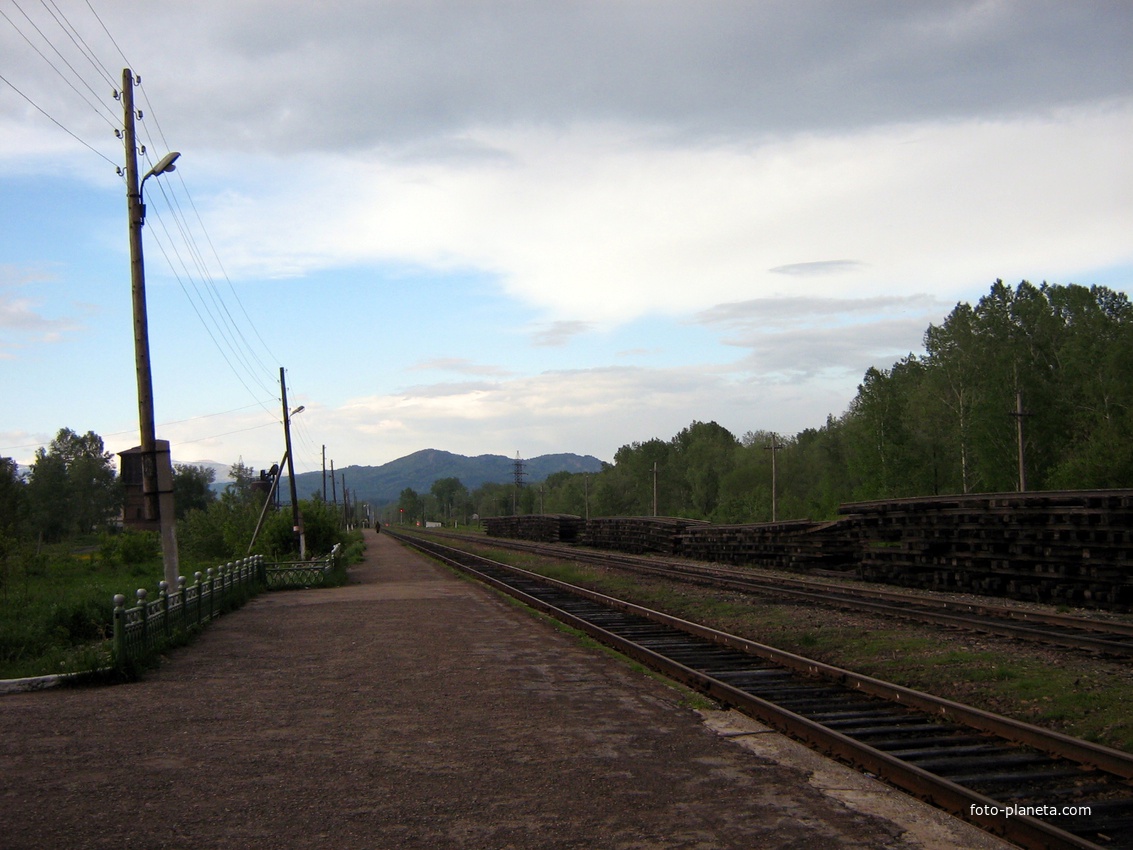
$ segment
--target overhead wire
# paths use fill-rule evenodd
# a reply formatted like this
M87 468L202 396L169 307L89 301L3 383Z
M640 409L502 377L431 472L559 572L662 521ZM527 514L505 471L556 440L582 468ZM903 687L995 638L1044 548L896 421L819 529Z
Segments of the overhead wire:
M273 362L280 362L263 337L239 296L212 240L182 174L177 175L179 181L199 227L208 245L213 258L233 297L239 306L240 310L262 346ZM165 149L172 148L166 137L150 101L145 85L139 84L143 99ZM221 298L224 311L239 335L243 337L238 325ZM247 345L249 352L254 356L261 367L270 371L268 366L260 359L251 345ZM145 131L153 147L153 139L148 135L148 124ZM206 265L202 257L201 266ZM181 212L183 220L185 214Z
M176 202L176 197L169 193L163 182L158 184L163 197L170 205L171 215L201 281L200 285L180 252L161 214L155 216L164 231L172 249L199 301L226 345L228 350L244 369L247 376L263 390L271 392L262 376L250 362L246 353L251 347L231 318L231 314L209 283L209 273ZM173 270L187 297L193 301L180 276ZM235 372L233 361L224 355L226 361ZM207 301L201 290L202 285L210 296ZM194 302L194 308L204 323L204 318ZM212 340L220 347L215 335L209 330ZM237 338L244 342L243 348L237 344ZM173 265L167 252L166 259Z
M203 234L214 262L246 323L267 356L278 361L240 298L224 266L183 176L178 174L180 191L172 181L155 181L174 224L167 224L165 212L158 206L153 213L159 227L151 232L170 270L225 363L250 396L258 399L261 394L252 388L252 383L268 395L277 394L279 386L256 346L251 343L216 284L216 279L200 247L197 233ZM36 45L30 35L0 9L0 14L82 101L113 128L116 136L124 138L120 125L107 118L107 113L120 123L121 118L105 103L84 76L29 13L14 0L13 5L79 84L75 84L51 57ZM53 0L40 0L41 6L102 82L108 82L117 99L118 93L113 75L75 25ZM59 128L116 168L120 175L123 167L64 125L1 73L0 80ZM89 0L85 0L88 9L127 67L132 67L115 37ZM137 82L148 114L165 149L169 147L154 108L139 78ZM158 147L139 109L137 118L150 149ZM81 92L80 85L95 96L94 104ZM145 144L140 147L141 156L150 159ZM261 400L255 404L275 416ZM191 209L195 224L191 223L185 208Z
M0 13L16 30L30 47L46 62L72 91L105 122L113 129L115 129L113 110L101 103L99 94L74 67L27 13L15 0L11 0L12 3L71 73L94 97L94 101L89 100L67 76L1 8Z
M104 80L110 85L111 89L116 88L117 83L109 69L99 61L97 56L76 28L53 0L39 0L65 32L96 72L101 74Z
M1 73L0 80L10 87L16 93L41 114L73 139L116 168L120 168L119 164L104 154L84 139L79 136L37 104L34 100L20 89Z

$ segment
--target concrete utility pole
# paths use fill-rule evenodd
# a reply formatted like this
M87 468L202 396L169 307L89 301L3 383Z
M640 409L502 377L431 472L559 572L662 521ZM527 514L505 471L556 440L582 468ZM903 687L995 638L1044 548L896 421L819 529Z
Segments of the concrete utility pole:
M322 492L324 505L327 499L327 483L326 476L327 472L326 465L326 449L325 444L322 447Z
M168 441L156 441L152 381L148 336L148 321L142 243L142 231L145 215L142 193L145 180L152 176L174 170L174 162L181 154L170 152L139 181L133 90L136 81L131 70L127 67L122 74L122 98L124 114L124 139L129 228L135 354L138 395L144 511L146 521L159 523L163 554L164 578L170 588L176 588L179 574L179 560L176 542L172 468Z
M297 495L297 490L294 469L290 430L290 413L287 402L285 375L284 367L280 366L280 372L281 394L286 452L293 520L293 530L298 540L300 555L301 560L306 558L305 539Z

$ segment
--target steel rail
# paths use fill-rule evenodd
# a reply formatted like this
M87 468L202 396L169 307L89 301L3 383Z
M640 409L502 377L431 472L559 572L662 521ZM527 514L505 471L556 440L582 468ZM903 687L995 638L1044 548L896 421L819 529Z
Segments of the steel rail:
M948 724L979 731L972 746L957 748L937 762L975 751L996 751L996 738L1055 758L1048 773L1018 773L1021 782L1034 777L1064 781L1067 776L1090 781L1125 808L1133 809L1133 756L809 659L495 561L467 552L394 532L396 538L467 573L545 613L551 615L686 684L739 709L825 753L873 773L905 791L1025 847L1068 848L1095 848L1102 845L1039 818L1023 815L1003 819L991 813L1003 811L1004 801L915 763L916 757L888 752L839 730L837 722L815 720L726 680L768 676L767 669L712 671L684 662L715 647L721 652L734 651L738 658L760 659L805 682L827 681L843 695L863 694L900 707L902 724L926 721L947 730ZM641 625L621 626L630 636L601 624L604 617L626 616L699 642L693 648L672 637L652 635L653 648L631 634ZM1003 762L1008 765L1036 759L1021 749ZM1098 834L1089 825L1082 830L1104 842L1113 837L1129 843L1130 837ZM599 613L580 614L571 599L595 606ZM919 749L915 751L925 766L933 764ZM798 685L782 686L791 694L801 689ZM709 665L723 663L720 656Z
M665 577L687 582L779 598L787 597L801 602L845 608L1034 642L1061 646L1121 657L1133 657L1133 623L1077 617L1049 612L1039 612L991 603L964 603L871 588L859 589L833 583L753 574L749 571L717 566L700 566L657 558L580 550L574 547L502 538L485 539L466 535L445 535L482 545L493 545Z

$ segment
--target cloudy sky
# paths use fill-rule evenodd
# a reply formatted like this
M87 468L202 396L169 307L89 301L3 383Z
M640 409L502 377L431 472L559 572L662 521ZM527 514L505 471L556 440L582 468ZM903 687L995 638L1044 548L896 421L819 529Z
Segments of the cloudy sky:
M112 96L127 65L142 78L136 94L147 169L169 149L182 152L176 172L146 182L145 250L158 436L171 441L175 460L269 465L282 454L278 368L286 367L299 471L319 469L323 444L336 465L379 464L430 446L466 454L588 453L608 461L623 443L671 436L694 420L715 420L738 435L763 428L790 435L845 411L865 370L920 350L923 331L960 301L975 302L996 278L1133 288L1133 5L1119 2L918 2L610 0L540 2L197 0L189 4L87 0L0 0L0 454L25 462L62 427L99 433L114 452L138 443L126 212L120 103Z

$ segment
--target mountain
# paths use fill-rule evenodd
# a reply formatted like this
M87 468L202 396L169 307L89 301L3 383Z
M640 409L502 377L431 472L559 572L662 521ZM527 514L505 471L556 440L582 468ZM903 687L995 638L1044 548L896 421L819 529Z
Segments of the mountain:
M514 480L515 460L501 455L484 455L470 457L433 449L426 449L379 466L351 466L335 470L336 487L341 490L343 474L347 486L358 500L378 505L397 501L402 490L410 488L419 493L429 493L434 481L455 476L470 491L485 483L507 483ZM566 453L547 455L523 460L526 483L536 483L556 472L600 472L603 462L594 457ZM323 478L321 471L296 475L296 487L301 499L316 493L322 494ZM327 494L330 499L332 491L328 469ZM288 485L284 482L281 486L285 492Z

